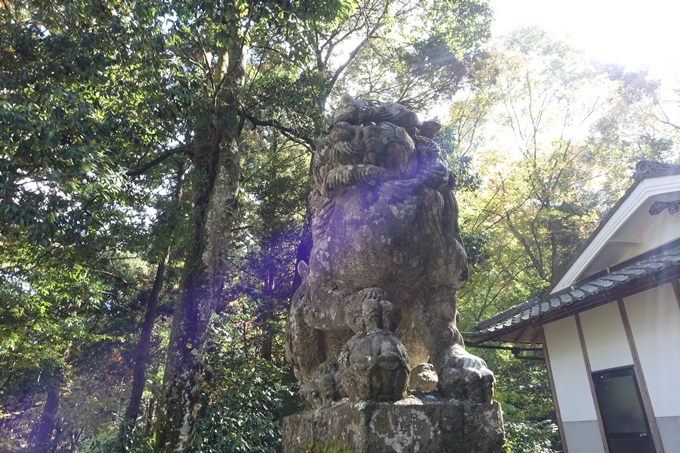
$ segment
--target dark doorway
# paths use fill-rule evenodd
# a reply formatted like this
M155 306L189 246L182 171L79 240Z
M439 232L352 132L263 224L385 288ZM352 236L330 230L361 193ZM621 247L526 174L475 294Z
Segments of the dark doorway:
M656 453L647 418L644 409L639 389L633 368L625 368L609 371L593 373L597 398L609 447L610 453Z

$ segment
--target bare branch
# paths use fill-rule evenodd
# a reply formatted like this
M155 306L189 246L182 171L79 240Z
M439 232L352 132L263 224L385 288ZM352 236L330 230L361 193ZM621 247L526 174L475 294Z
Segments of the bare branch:
M136 176L140 175L144 173L156 165L177 154L183 153L186 154L190 154L190 144L184 144L180 146L166 151L155 158L138 168L134 170L130 170L125 174L128 176Z
M249 114L242 112L243 117L249 121L254 127L259 126L265 126L272 127L279 131L287 138L306 147L311 151L315 150L315 144L313 140L300 134L297 130L284 126L275 120L260 120Z

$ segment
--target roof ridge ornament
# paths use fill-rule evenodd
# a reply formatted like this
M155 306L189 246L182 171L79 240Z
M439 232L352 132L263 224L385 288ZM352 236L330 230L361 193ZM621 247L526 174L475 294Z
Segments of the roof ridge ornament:
M632 178L636 181L640 181L645 178L663 176L675 174L680 174L680 166L666 163L648 160L639 160Z

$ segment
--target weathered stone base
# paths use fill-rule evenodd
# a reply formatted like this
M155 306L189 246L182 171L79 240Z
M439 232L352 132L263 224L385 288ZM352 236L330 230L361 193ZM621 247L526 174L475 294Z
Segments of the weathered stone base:
M283 419L283 453L302 453L310 451L310 447L317 446L313 451L323 451L323 446L328 442L343 446L355 453L411 452L426 453L500 453L505 451L504 446L505 442L500 405L496 402L489 404L481 404L441 397L431 394L418 393L394 403L363 402L353 403L346 399L319 409L292 415Z

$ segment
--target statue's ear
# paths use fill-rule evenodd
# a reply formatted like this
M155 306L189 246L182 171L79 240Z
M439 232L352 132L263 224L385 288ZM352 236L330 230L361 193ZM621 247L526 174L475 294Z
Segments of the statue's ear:
M341 97L340 100L339 105L345 105L350 104L354 100L352 96L348 93L344 93Z
M300 260L297 266L297 270L302 279L303 283L306 283L310 270L308 264L304 261Z
M420 128L420 135L432 139L437 133L440 130L441 126L438 122L430 120L431 121L425 121Z

